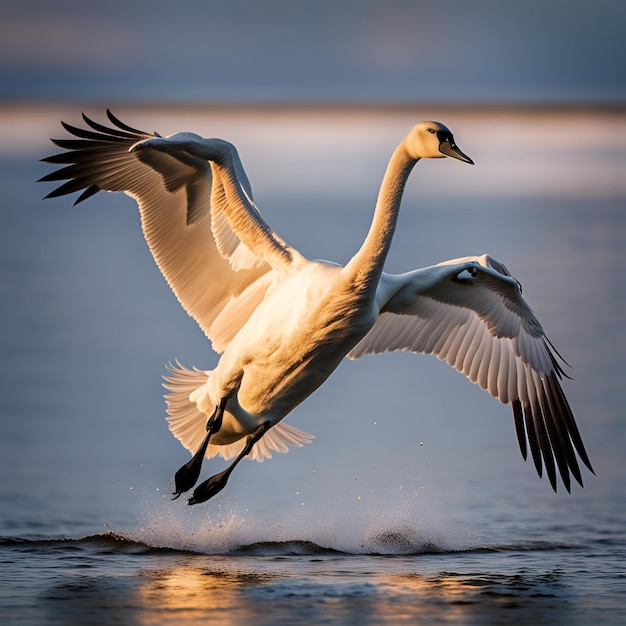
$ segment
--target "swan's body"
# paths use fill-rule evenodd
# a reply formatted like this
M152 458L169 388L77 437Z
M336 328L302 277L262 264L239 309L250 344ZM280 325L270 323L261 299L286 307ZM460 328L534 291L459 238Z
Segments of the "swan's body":
M449 130L437 122L424 122L414 127L394 152L383 181L371 228L362 246L345 267L322 261L310 261L282 240L265 222L252 202L252 192L236 149L225 141L183 133L164 138L132 129L108 114L116 128L108 128L84 118L93 131L63 125L80 140L54 140L67 151L46 160L55 163L71 163L41 180L69 180L48 196L84 190L77 203L101 189L126 192L138 201L145 237L159 267L185 309L196 319L221 357L215 369L208 372L171 365L166 382L170 431L195 455L176 475L177 495L189 489L197 481L203 456L237 457L227 470L198 486L190 503L204 501L223 488L232 469L247 454L259 460L310 441L312 437L280 421L325 381L345 356L356 358L366 353L401 350L436 354L503 402L511 403L521 452L526 457L526 436L539 475L543 464L556 491L555 460L566 488L570 489L570 473L583 485L574 449L588 468L592 469L560 383L561 369L539 323L521 295L521 289L503 265L487 255L458 259L400 275L383 273L383 265L390 246L405 182L418 159L449 156L472 163L457 147Z

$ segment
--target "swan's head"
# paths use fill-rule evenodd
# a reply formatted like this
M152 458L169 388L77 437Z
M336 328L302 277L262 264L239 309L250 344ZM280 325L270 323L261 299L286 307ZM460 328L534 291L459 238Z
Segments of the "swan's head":
M405 145L408 152L411 157L416 159L423 158L437 158L450 157L455 158L470 164L475 164L472 160L459 149L450 130L444 125L438 122L430 121L426 121L418 124L409 132L405 139Z

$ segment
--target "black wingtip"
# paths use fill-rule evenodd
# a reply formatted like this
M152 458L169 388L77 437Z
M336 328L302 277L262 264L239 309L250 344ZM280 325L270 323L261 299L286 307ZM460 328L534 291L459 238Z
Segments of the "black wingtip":
M44 199L53 198L79 191L83 192L73 204L77 205L107 187L106 166L102 172L96 167L103 159L107 164L112 155L122 154L126 146L130 146L138 141L151 135L124 124L107 109L107 116L115 127L109 127L92 120L83 112L82 117L87 127L79 127L61 121L61 125L71 137L62 139L51 139L52 143L65 151L40 159L41 162L64 166L40 178L37 182L46 182L67 181L46 195Z
M556 475L551 474L550 472L549 477L550 483L554 493L557 493L557 484ZM569 493L569 488L568 491Z
M525 462L527 459L527 448L526 433L524 425L524 417L522 407L519 400L512 401L512 407L516 434L520 451Z
M110 122L122 130L135 135L149 135L149 133L139 130L128 125L119 120L107 107L106 114Z
M101 191L101 188L96 185L91 185L83 191L83 192L76 200L73 205L75 206L92 196Z

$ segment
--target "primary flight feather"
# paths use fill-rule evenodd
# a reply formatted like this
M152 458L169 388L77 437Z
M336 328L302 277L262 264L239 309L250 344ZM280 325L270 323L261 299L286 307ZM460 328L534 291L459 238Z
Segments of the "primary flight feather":
M78 203L101 190L126 192L138 202L144 236L159 268L185 310L196 320L221 358L213 371L188 369L176 362L165 379L169 429L194 456L175 473L176 496L193 488L199 477L203 458L217 455L234 460L225 470L198 485L188 503L204 502L222 490L238 462L247 455L259 461L310 441L313 437L281 421L327 379L344 357L357 358L365 354L399 350L437 355L504 403L511 403L521 453L526 459L528 447L540 477L544 468L555 491L557 471L569 492L570 475L583 485L577 457L593 471L560 381L563 373L558 356L506 267L488 255L460 258L395 276L382 271L391 244L405 183L419 159L449 157L473 163L457 146L451 132L439 122L422 122L411 129L392 155L380 189L370 229L360 249L345 266L305 258L266 223L254 203L251 187L236 148L226 141L183 132L166 137L133 129L107 111L112 128L83 117L88 129L62 124L76 139L52 140L66 151L43 160L63 166L40 180L63 181L47 198L82 191Z

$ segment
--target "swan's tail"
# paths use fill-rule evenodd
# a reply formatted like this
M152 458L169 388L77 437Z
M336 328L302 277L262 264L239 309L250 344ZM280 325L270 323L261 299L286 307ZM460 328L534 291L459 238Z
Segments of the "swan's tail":
M170 392L165 395L167 407L169 429L187 450L194 454L200 446L206 434L207 413L199 408L197 402L190 400L190 395L204 387L211 372L197 369L190 370L176 361L175 365L170 363L167 367L171 375L164 377L164 387ZM252 449L249 458L261 462L266 458L271 458L273 452L287 453L290 446L298 447L311 442L314 436L281 422L271 428ZM245 438L228 445L208 445L205 457L210 458L219 455L226 459L234 458L242 451L245 444Z
M168 364L167 368L171 375L164 377L164 387L170 392L165 395L168 416L167 420L170 431L181 443L188 450L193 454L201 445L206 433L207 414L198 408L197 403L190 400L190 395L206 384L210 372L197 369L190 370L177 362L173 364ZM210 458L219 453L218 446L208 445L205 457ZM237 442L238 451L242 448L243 443Z

